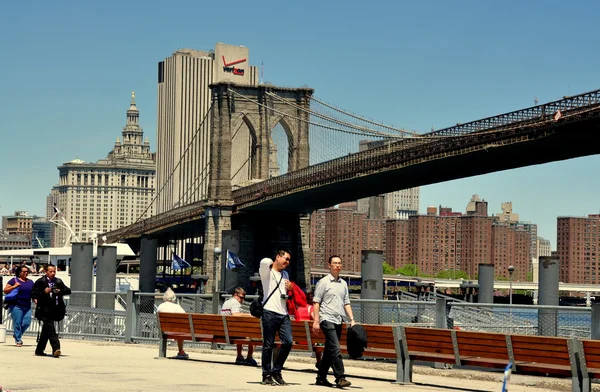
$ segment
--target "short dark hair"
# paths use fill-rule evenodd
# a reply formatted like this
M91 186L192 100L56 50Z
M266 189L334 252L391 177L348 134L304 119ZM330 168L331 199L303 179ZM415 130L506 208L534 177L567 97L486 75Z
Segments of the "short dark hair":
M283 257L285 254L286 253L290 255L291 258L292 254L289 249L288 249L284 247L279 247L276 252L275 254L275 258L278 255Z
M338 255L333 255L329 257L328 260L328 264L331 264L333 259L334 258L339 258L341 262L342 260L342 258Z

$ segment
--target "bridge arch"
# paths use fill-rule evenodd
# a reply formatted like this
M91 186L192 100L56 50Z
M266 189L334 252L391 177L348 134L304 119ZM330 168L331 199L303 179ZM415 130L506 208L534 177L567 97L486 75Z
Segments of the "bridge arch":
M257 124L257 120L250 114L246 113L237 114L232 120L231 125L231 182L232 186L240 186L247 185L251 180L255 179L256 167L258 164L256 157L257 135L256 129L254 124Z

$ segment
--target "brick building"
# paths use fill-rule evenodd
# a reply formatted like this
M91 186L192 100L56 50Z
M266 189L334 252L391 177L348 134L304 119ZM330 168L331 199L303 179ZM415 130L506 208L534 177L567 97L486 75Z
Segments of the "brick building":
M586 284L600 284L600 214L590 214L587 218L583 217L557 217L557 252L560 262L560 273L559 277L560 281L567 283Z

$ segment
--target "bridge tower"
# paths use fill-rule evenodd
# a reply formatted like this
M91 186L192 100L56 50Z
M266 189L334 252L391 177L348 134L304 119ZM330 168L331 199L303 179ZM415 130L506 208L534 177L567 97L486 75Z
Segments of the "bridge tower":
M232 230L240 232L232 237L239 239L240 258L248 263L246 274L250 275L257 270L257 264L261 257L272 257L275 248L279 245L288 247L292 252L294 270L290 273L297 282L304 282L308 272L303 267L308 256L310 223L306 216L297 214L280 215L273 211L237 214L232 218L233 200L232 193L233 187L248 185L270 177L271 133L277 124L281 124L288 140L288 172L309 167L309 120L310 98L315 90L308 88L288 88L269 85L237 85L223 82L211 85L212 105L209 148L210 152L210 167L208 185L208 197L205 207L204 263L205 273L209 276L208 291L214 289L214 280L217 276L214 249L222 246L222 232ZM241 275L240 281L249 281Z

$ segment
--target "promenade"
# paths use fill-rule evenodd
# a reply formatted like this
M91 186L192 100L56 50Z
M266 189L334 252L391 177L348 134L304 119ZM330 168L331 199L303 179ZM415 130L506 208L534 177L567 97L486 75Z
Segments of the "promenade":
M28 335L22 348L15 347L7 336L7 343L0 344L0 355L3 365L0 374L0 386L13 392L35 391L52 392L129 391L243 391L261 391L274 388L285 388L286 392L329 389L315 386L314 358L292 354L287 361L283 376L290 385L283 387L264 386L260 384L261 372L259 368L233 365L235 350L186 349L190 355L190 360L156 359L158 352L157 345L131 344L61 339L63 356L59 359L34 356L35 339ZM502 373L415 367L414 385L394 385L395 364L359 360L355 361L346 360L346 372L353 385L346 389L350 391L419 391L423 392L460 391L501 391ZM552 390L561 391L571 391L570 379L560 379L513 375L510 392L524 391L539 392ZM169 345L168 355L175 355L176 349ZM260 361L260 350L255 358Z

